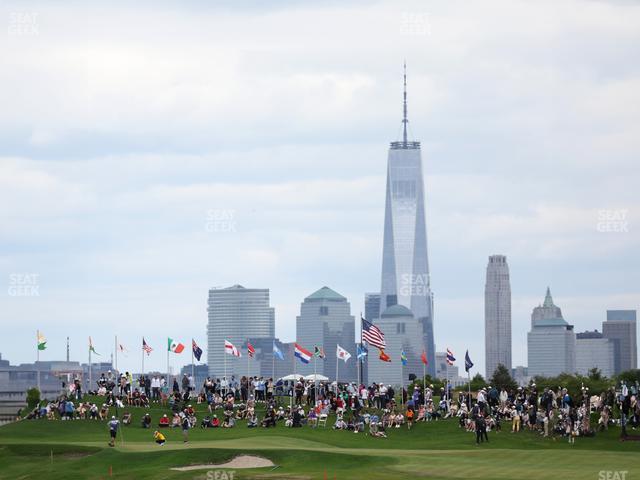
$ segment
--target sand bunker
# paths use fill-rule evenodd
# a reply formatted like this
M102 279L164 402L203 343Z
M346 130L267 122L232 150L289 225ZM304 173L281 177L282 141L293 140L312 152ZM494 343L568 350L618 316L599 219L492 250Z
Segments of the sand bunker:
M218 468L241 469L271 467L275 466L273 462L265 458L249 455L240 455L225 463L221 464L207 464L193 465L182 467L177 467L171 468L171 470L178 471L188 471L205 469Z

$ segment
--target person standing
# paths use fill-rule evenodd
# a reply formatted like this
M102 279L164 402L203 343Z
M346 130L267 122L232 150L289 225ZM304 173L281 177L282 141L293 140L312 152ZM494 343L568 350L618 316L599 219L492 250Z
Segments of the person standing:
M108 425L109 426L110 436L109 446L114 448L118 429L119 427L119 420L117 420L115 416L112 416L110 421Z
M191 426L190 421L187 415L183 413L182 416L182 427L183 439L183 443L187 443L189 440L189 430Z

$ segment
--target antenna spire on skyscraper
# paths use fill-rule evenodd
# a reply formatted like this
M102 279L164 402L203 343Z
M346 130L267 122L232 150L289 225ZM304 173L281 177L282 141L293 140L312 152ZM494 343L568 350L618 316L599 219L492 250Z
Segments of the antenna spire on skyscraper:
M407 93L406 70L406 60L404 63L404 79L403 102L403 144L406 149L407 143L407 126L408 122L407 113Z

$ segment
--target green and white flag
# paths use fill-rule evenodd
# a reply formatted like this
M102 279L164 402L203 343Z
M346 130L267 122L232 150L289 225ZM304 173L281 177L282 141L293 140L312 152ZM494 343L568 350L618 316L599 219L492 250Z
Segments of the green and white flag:
M37 349L40 350L45 350L47 341L43 334L39 331L37 331Z

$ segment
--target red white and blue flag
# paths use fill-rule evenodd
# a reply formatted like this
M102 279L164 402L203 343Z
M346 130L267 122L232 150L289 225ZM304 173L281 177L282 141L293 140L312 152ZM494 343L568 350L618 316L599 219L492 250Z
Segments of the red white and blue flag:
M247 342L247 346L248 356L251 358L253 358L255 354L255 349L253 345L249 342Z
M203 352L202 350L197 344L193 338L192 340L192 350L194 357L198 360L196 361L200 361Z
M296 343L295 344L295 348L294 355L301 361L306 364L310 363L310 360L313 354Z
M446 361L448 365L452 366L456 360L453 353L452 352L449 348L447 348L446 357Z
M385 339L384 334L378 327L369 322L365 319L361 317L362 327L362 340L366 342L370 345L376 347L381 350L384 350L386 347L386 343Z

